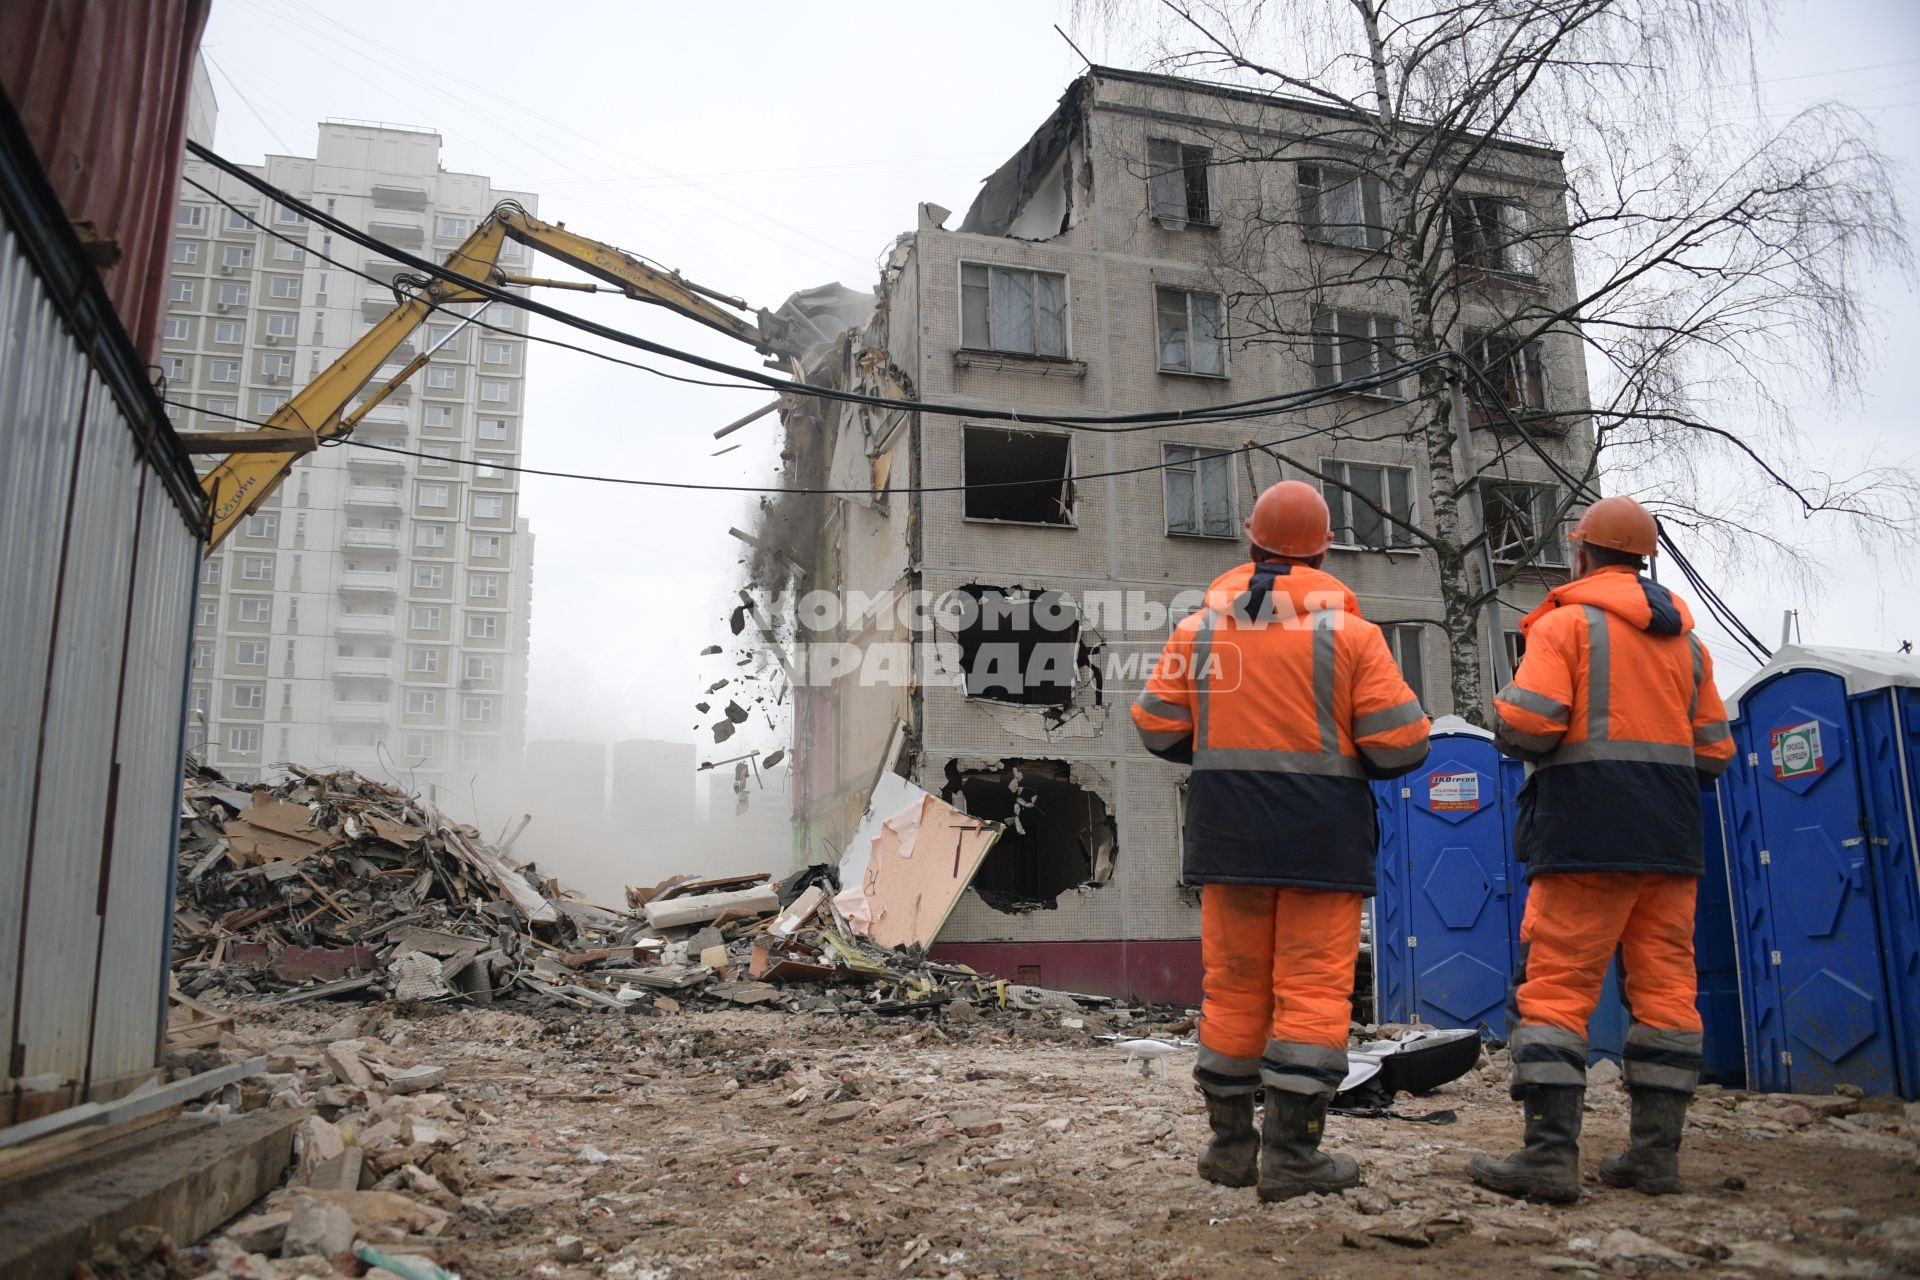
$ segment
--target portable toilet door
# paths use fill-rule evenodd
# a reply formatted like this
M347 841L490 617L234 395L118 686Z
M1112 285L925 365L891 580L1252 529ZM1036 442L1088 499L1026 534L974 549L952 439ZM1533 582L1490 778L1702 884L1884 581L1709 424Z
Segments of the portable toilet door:
M1442 1027L1483 1027L1504 1036L1504 1006L1511 971L1517 918L1512 913L1510 821L1501 790L1498 754L1489 733L1453 716L1435 723L1429 761L1414 773L1375 786L1381 810L1381 840L1374 923L1376 1015L1382 1021L1419 1021Z
M1722 782L1751 1086L1762 1090L1824 1093L1846 1083L1875 1094L1907 1090L1900 1040L1917 1030L1904 1020L1887 968L1888 901L1913 873L1885 859L1892 816L1872 810L1863 771L1869 763L1855 723L1853 695L1887 697L1881 654L1864 666L1849 660L1852 651L1786 647L1736 694L1733 727L1737 759Z

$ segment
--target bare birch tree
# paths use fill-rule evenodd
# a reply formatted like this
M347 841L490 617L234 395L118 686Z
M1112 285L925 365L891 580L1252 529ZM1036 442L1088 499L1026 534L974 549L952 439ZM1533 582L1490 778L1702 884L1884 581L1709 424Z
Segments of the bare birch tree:
M1910 271L1906 233L1887 167L1863 118L1833 103L1804 109L1776 127L1763 123L1751 63L1752 35L1768 18L1764 0L1086 0L1080 22L1151 42L1161 69L1304 99L1321 117L1310 141L1272 141L1221 130L1209 163L1273 167L1267 199L1221 238L1218 265L1241 342L1283 344L1320 371L1463 352L1486 379L1464 378L1465 415L1455 406L1456 365L1427 363L1417 374L1408 438L1425 462L1424 508L1401 537L1436 560L1456 712L1484 723L1482 604L1501 584L1532 570L1599 475L1647 500L1676 533L1728 548L1769 539L1766 516L1784 506L1904 546L1920 533L1920 491L1910 470L1875 467L1840 476L1809 462L1809 437L1784 420L1782 405L1811 386L1839 396L1856 389L1869 327L1862 293L1874 271ZM1595 443L1557 451L1573 482L1531 511L1481 483L1540 440ZM1582 362L1591 392L1577 407L1548 396L1548 350ZM1526 142L1564 152L1565 190L1529 185ZM1270 264L1299 260L1263 243L1281 236L1335 245L1305 272L1279 273ZM1492 493L1486 521L1501 556L1488 582L1471 497ZM1460 417L1473 423L1474 475L1464 472ZM1286 456L1298 471L1352 493L1345 481ZM1353 496L1393 522L1379 494Z

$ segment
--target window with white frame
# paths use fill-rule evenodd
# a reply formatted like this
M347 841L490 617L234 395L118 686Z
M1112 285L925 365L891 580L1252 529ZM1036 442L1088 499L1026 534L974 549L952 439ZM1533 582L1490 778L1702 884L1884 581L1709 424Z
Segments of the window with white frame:
M189 367L189 362L186 357L169 355L162 357L160 362L163 374L169 382L179 382L185 380L188 375Z
M458 330L457 326L450 324L430 324L427 328L427 345L429 349L440 349L444 343L451 339Z
M1336 545L1378 549L1414 546L1413 534L1407 526L1414 524L1411 469L1407 467L1323 459L1319 470L1327 479L1321 485L1331 513Z
M190 280L176 280L169 283L169 301L177 303L192 303L195 295L195 282Z
M284 353L268 353L262 355L260 368L263 375L270 378L291 376L293 365L292 356Z
M420 734L408 734L403 737L403 753L408 760L415 762L424 762L432 757L434 742L431 736Z
M259 726L242 727L236 726L229 729L227 737L227 749L235 755L256 755L260 752L262 732Z
M432 690L409 690L406 694L405 710L408 715L431 715L437 713L437 692Z
M410 612L410 629L417 631L439 631L441 624L441 609L433 606L412 606Z
M438 674L440 667L440 654L438 650L429 648L412 648L409 654L409 670L416 673L427 674Z
M210 642L197 642L193 647L192 666L197 670L208 670L214 665L214 645Z
M306 218L295 209L284 205L278 205L276 209L276 221L283 225L297 226L306 224Z
M173 262L177 264L195 264L199 262L200 243L196 241L181 240L175 243L173 253Z
M1155 289L1158 360L1161 371L1225 377L1227 344L1224 327L1222 298L1220 294L1160 287Z
M176 220L176 226L197 228L204 225L206 209L204 205L182 204L177 207Z
M423 444L421 450L422 455L421 464L423 468L443 469L449 467L452 454L451 447L445 445Z
M1382 628L1390 649L1403 677L1418 700L1425 706L1423 628L1419 625L1395 625Z
M443 404L428 404L424 406L423 426L429 429L452 429L458 426L458 406Z
M224 221L226 231L249 231L253 230L253 224L248 214L241 210L229 208L225 212Z
M1148 139L1148 192L1150 216L1169 226L1213 226L1216 222L1210 179L1214 152L1208 147L1162 138Z
M240 666L264 666L267 659L268 645L266 641L256 640L243 640L236 643L235 650L235 663Z
M468 581L470 598L498 598L500 583L499 574L480 574L469 575Z
M464 698L463 719L472 722L489 722L493 720L494 712L494 699L490 697L471 697Z
M244 529L245 536L259 538L273 538L277 536L278 528L278 515L274 513L257 513L246 518Z
M504 467L504 460L496 458L487 457L483 455L476 462L474 474L477 479L485 479L490 480L503 479L507 473Z
M271 601L265 598L255 597L240 597L237 602L238 620L243 623L261 623L268 622L270 618Z
M497 559L502 555L503 542L500 535L488 534L473 534L472 539L472 556L476 558Z
M1509 564L1526 560L1536 564L1560 567L1567 565L1566 548L1555 521L1560 499L1556 486L1491 480L1482 482L1481 491L1487 536L1494 560Z
M511 361L511 349L508 343L501 342L487 342L482 344L482 363L497 365L508 365Z
M488 656L468 655L465 660L465 677L471 680L490 681L495 677L495 658Z
M269 417L288 402L289 395L283 392L261 391L255 395L256 412L261 418Z
M445 548L447 544L447 530L445 525L434 523L420 523L415 525L415 546L421 548Z
M214 626L218 620L218 601L214 599L203 599L198 602L196 613L196 626Z
M487 381L483 380L480 385L480 397L483 402L494 403L506 403L509 399L509 387L507 383L495 381Z
M1517 342L1510 337L1466 333L1466 353L1487 381L1484 385L1478 378L1467 379L1467 401L1471 426L1507 426L1509 410L1516 416L1542 413L1550 407L1543 345L1541 341Z
M239 382L239 362L232 360L212 360L209 365L208 378L214 382Z
M485 323L498 327L511 328L515 320L517 308L509 304L497 302L490 305L484 310L482 318Z
M207 413L224 421L237 416L238 410L237 402L229 398L217 397L207 399L205 408Z
M279 261L292 262L297 262L303 259L305 251L301 246L285 241L276 241L273 253L274 258Z
M190 331L190 321L183 317L167 317L163 323L163 339L170 341L183 341L188 339Z
M267 556L242 556L241 561L241 578L251 581L271 581L273 574L273 559Z
M300 278L293 276L277 275L270 278L269 289L271 298L286 300L297 300L300 296Z
M503 441L507 439L508 433L507 423L504 419L483 417L478 420L478 438L482 440L495 441Z
M265 316L265 333L269 336L287 338L294 336L296 329L296 318L293 314L276 313Z
M1312 350L1316 385L1326 387L1383 374L1403 362L1400 323L1391 317L1355 311L1315 306L1312 317ZM1398 399L1404 398L1404 379L1396 379L1367 388L1362 394Z
M237 683L231 686L233 706L238 709L249 710L264 708L264 685L259 683Z
M222 578L222 569L223 561L219 558L209 558L203 564L201 575L201 581L203 585L218 585Z
M449 498L449 486L444 484L422 483L419 488L419 505L424 508L443 509L447 507Z
M1067 277L1060 274L969 263L961 264L962 299L962 343L965 348L1065 358L1068 354Z
M445 567L440 565L418 565L414 567L413 585L417 588L436 590L444 586Z
M498 638L498 616L493 614L474 614L467 618L467 636L471 639L484 639L489 640Z
M248 304L249 292L247 286L238 284L223 284L218 287L217 304L226 308L243 307Z
M1232 468L1232 454L1196 446L1169 444L1163 446L1167 533L1172 534L1234 539L1240 533Z
M1541 257L1536 222L1530 208L1517 201L1502 197L1482 195L1463 195L1453 198L1450 209L1454 256L1460 265L1527 278L1538 277Z
M435 222L436 236L443 238L455 238L465 236L468 232L470 224L467 218L445 215L437 215Z
M1357 249L1378 249L1384 247L1388 236L1381 183L1377 177L1315 163L1302 163L1296 169L1301 229L1306 239Z
M500 495L476 495L473 499L473 516L479 519L503 519L506 512L506 498Z
M430 365L427 370L426 386L433 389L454 389L458 383L458 370L451 366L443 365Z
M214 321L214 342L225 344L240 344L244 338L244 326L240 321Z
M252 264L252 249L244 246L224 246L222 252L222 266L235 269L250 268Z

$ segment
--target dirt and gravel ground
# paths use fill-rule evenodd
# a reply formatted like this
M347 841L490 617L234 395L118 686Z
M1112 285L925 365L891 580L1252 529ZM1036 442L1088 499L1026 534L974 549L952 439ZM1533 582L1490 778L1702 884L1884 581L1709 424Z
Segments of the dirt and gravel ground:
M664 1016L302 1006L270 1011L237 1006L241 1045L308 1067L329 1043L353 1039L387 1063L445 1065L445 1092L389 1101L429 1120L405 1136L425 1177L396 1185L447 1210L438 1238L411 1241L469 1280L779 1276L1371 1276L1411 1268L1433 1277L1694 1270L1715 1275L1884 1276L1920 1274L1920 1188L1914 1112L1893 1101L1833 1099L1798 1102L1709 1091L1695 1106L1683 1155L1689 1193L1656 1200L1604 1187L1590 1176L1600 1156L1624 1143L1627 1098L1613 1080L1590 1090L1584 1149L1589 1189L1576 1207L1552 1208L1509 1202L1474 1188L1461 1172L1469 1154L1514 1146L1518 1111L1506 1098L1503 1055L1432 1097L1398 1101L1406 1116L1453 1109L1452 1125L1335 1117L1328 1146L1358 1156L1367 1175L1363 1190L1274 1206L1199 1181L1192 1168L1206 1130L1181 1057L1152 1079L1127 1070L1113 1050L1054 1014L930 1023L749 1010Z

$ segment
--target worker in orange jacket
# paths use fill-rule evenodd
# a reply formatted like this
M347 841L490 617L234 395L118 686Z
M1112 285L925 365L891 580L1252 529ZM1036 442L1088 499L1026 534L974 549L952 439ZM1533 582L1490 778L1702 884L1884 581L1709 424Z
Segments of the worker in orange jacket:
M1398 777L1427 757L1429 723L1378 627L1362 617L1352 591L1319 567L1333 539L1327 503L1313 486L1287 480L1263 492L1247 525L1253 559L1221 575L1208 588L1205 607L1177 625L1132 713L1146 747L1161 758L1192 764L1184 839L1184 881L1201 886L1204 993L1195 1079L1206 1103L1213 1139L1198 1163L1202 1177L1233 1188L1255 1185L1265 1201L1353 1186L1360 1180L1353 1159L1319 1152L1327 1106L1345 1074L1363 897L1373 892L1377 828L1368 777ZM1264 1131L1255 1137L1254 1094L1265 1087Z
M1511 683L1495 697L1497 746L1531 765L1520 798L1514 841L1530 882L1509 1014L1514 1096L1525 1106L1525 1147L1503 1161L1480 1155L1468 1167L1475 1182L1506 1194L1565 1204L1579 1197L1578 1140L1584 1096L1588 1021L1598 1002L1607 967L1618 948L1632 1020L1624 1053L1624 1080L1631 1096L1630 1149L1601 1163L1600 1176L1610 1184L1658 1194L1679 1190L1677 1154L1689 1100L1701 1070L1702 1022L1697 1009L1693 933L1697 880L1705 871L1699 781L1719 776L1735 754L1709 654L1683 601L1641 573L1658 548L1655 517L1633 499L1617 495L1594 502L1569 535L1576 544L1574 575L1522 621L1526 653Z

